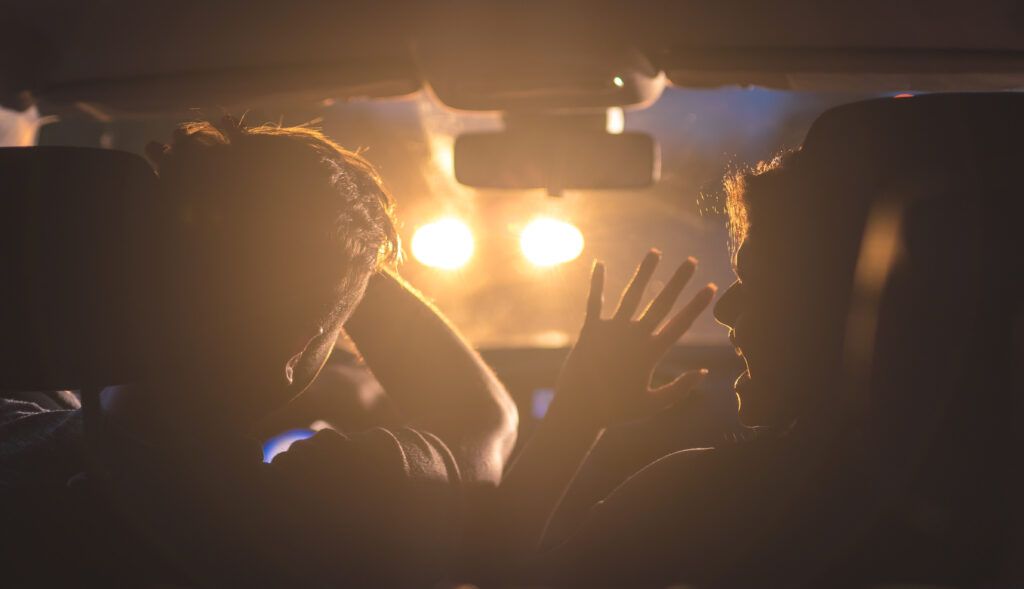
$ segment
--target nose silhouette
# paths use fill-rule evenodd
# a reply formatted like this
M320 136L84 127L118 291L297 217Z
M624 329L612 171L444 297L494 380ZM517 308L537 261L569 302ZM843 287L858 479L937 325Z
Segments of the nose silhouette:
M713 309L713 317L720 323L731 328L735 327L735 323L740 311L741 292L742 284L737 280L729 286L729 287L719 298Z

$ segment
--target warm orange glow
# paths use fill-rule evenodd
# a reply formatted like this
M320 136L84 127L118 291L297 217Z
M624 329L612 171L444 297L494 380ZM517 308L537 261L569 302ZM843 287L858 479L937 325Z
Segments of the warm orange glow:
M907 98L912 97L915 95L908 93L904 93L902 94L898 94L893 97L895 98Z
M412 239L411 247L414 258L424 265L442 269L453 270L463 265L471 258L474 248L474 241L470 229L461 221L451 218L447 218L421 227L416 231Z
M584 240L580 231L571 224L547 218L539 218L530 223L522 232L520 242L522 252L531 263L540 266L552 266L570 261L578 257L582 251L584 244Z

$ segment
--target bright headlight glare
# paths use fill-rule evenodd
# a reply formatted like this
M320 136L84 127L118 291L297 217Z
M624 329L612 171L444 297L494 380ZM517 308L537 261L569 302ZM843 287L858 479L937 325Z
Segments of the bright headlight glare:
M471 258L474 248L474 241L470 229L462 222L456 219L448 218L420 227L413 236L411 244L412 253L415 259L425 265L437 268L452 270L464 265Z
M552 266L570 261L578 257L583 250L584 240L580 231L574 226L568 223L546 218L540 218L530 223L522 232L520 242L521 250L528 260L537 266Z

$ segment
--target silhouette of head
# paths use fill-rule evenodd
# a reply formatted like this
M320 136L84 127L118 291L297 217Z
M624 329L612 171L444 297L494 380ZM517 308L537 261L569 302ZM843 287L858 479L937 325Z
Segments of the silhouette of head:
M736 383L745 423L784 425L808 411L833 408L850 362L850 337L870 321L851 315L860 302L853 300L873 267L887 277L915 246L915 264L904 271L916 275L939 263L953 236L962 237L969 227L962 213L943 213L952 222L960 215L960 225L947 234L933 230L925 240L916 228L942 208L958 211L972 201L989 224L999 221L1007 190L1013 190L1006 171L1019 152L1019 136L1012 130L1022 101L1014 95L937 95L898 99L883 99L843 106L827 112L814 123L802 148L725 180L738 279L721 297L714 310L717 319L731 328L731 336L749 367ZM866 355L895 355L883 339L894 341L892 316L884 317L873 311L883 323L863 341ZM904 356L900 365L875 357L875 379L883 365L906 373L912 363ZM877 219L879 210L891 204L900 212L888 227ZM878 249L887 239L895 245L894 260ZM881 241L865 239L865 227L882 235ZM920 300L905 307L921 310ZM912 362L917 369L928 359Z
M174 133L171 146L151 142L146 154L157 165L162 197L161 226L169 238L159 243L174 244L158 256L167 280L160 294L168 331L164 340L169 378L224 395L225 401L243 396L246 403L256 407L279 403L300 393L313 380L327 358L345 320L363 294L368 277L383 264L394 261L400 252L391 199L372 166L360 155L345 150L312 128L268 126L246 127L228 116L217 123L201 122L182 125Z
M748 368L736 382L743 421L748 424L786 425L814 399L813 392L820 387L828 387L840 367L844 319L860 230L863 225L863 199L845 200L835 192L827 198L816 198L821 193L813 185L818 174L804 165L805 154L794 150L726 181L737 280L722 294L713 312L717 320L730 327L730 338L743 356Z

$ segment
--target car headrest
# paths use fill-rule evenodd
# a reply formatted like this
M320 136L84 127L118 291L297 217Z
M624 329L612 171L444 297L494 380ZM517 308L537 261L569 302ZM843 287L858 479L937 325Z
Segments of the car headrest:
M1024 315L1024 293L1019 278L1024 271L1019 199L1024 195L1016 172L1024 153L1024 94L953 94L867 101L839 107L822 115L806 137L801 163L819 172L823 197L861 199L867 209L846 330L845 375L830 386L849 391L843 413L857 432L858 456L873 456L863 463L872 482L871 503L898 516L870 515L862 519L888 522L880 536L863 539L878 545L907 532L898 531L909 506L928 501L930 515L909 525L915 546L937 546L953 557L948 564L961 570L1001 570L1014 559L1005 539L1019 532L1020 479L1008 467L1019 455L1022 406L1015 370L1022 352L1020 320ZM981 556L958 560L961 553Z
M908 414L935 403L940 391L982 397L975 385L1003 370L980 370L1013 346L1006 323L1021 312L1019 279L1023 266L1018 210L1022 193L1015 171L1024 154L1024 93L968 93L877 99L845 105L826 112L811 126L799 157L823 198L835 201L835 210L850 212L849 228L861 237L847 325L845 359L854 390L861 390L872 379L886 390L880 410L894 415L892 400L904 399ZM1005 406L1003 382L984 391L995 395L988 407Z
M879 188L896 179L911 176L925 170L933 175L935 169L946 168L962 175L977 167L974 162L999 156L1015 145L1019 147L1024 126L1024 93L959 93L876 99L852 103L831 109L816 119L805 139L801 152L810 165L829 169L830 178L837 181L841 175L857 176L859 185L874 184Z
M139 376L143 365L148 327L155 318L146 309L153 296L147 278L153 270L147 236L156 196L156 175L143 158L126 152L73 147L30 147L26 148L0 148L0 197L3 209L0 226L0 390L40 390L71 389L121 383Z

